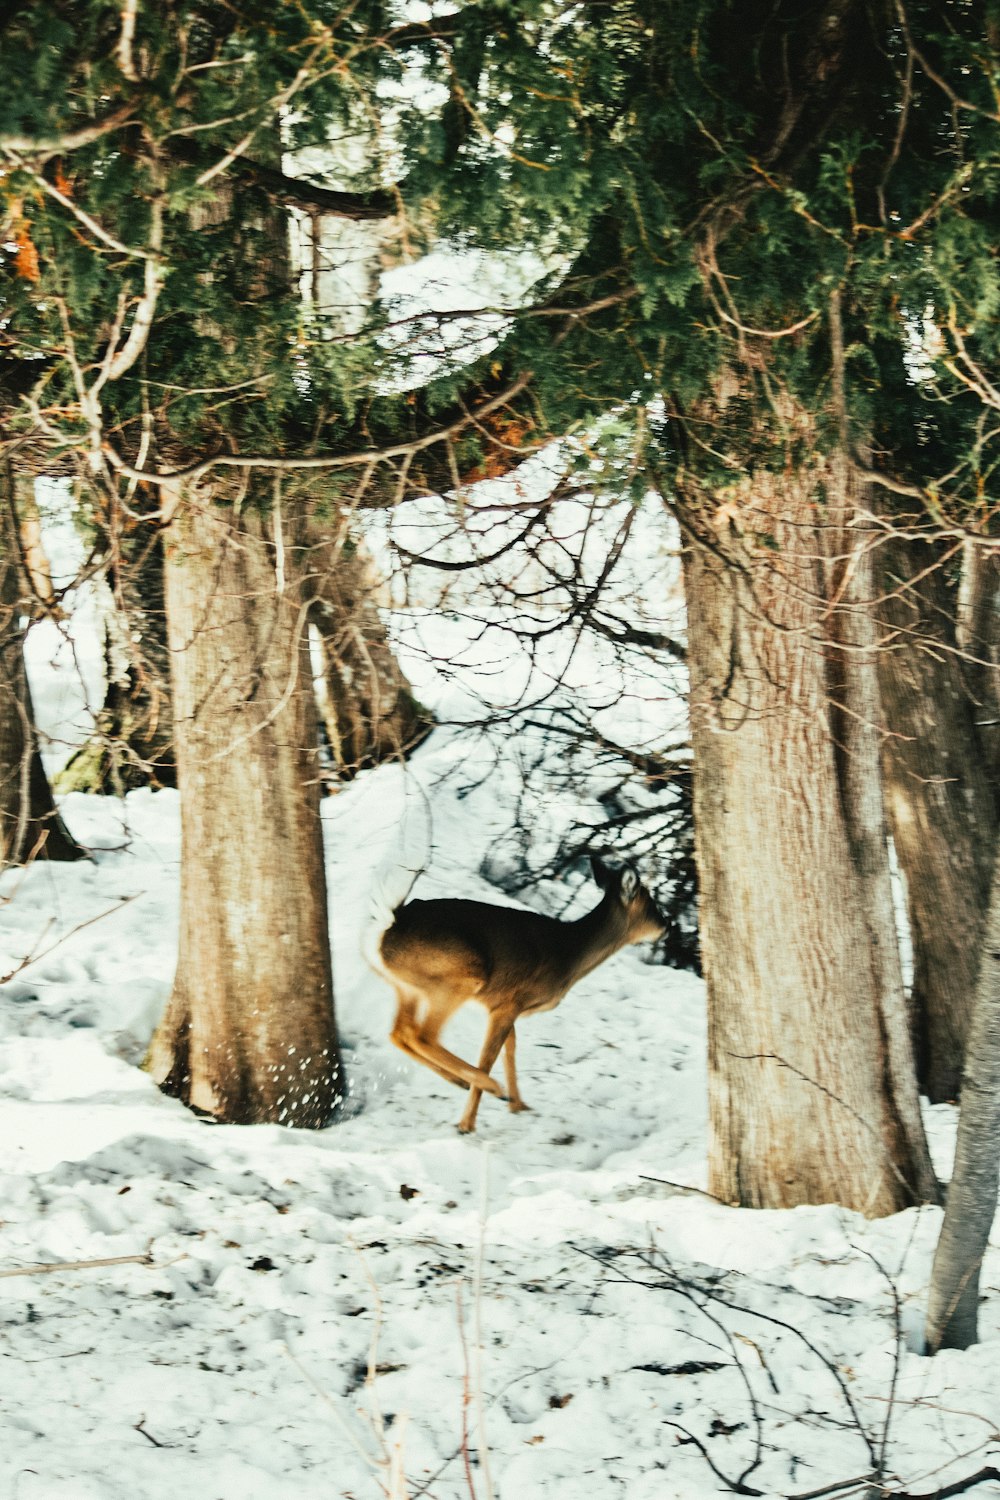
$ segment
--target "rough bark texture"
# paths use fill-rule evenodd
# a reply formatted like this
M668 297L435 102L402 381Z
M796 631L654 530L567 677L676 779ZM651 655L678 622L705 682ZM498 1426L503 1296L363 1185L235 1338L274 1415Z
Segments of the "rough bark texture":
M173 993L150 1050L148 1067L164 1089L219 1120L322 1127L343 1090L334 1015L318 779L316 722L305 631L306 610L300 576L302 558L294 524L278 510L265 520L253 510L221 510L204 494L173 497L178 507L167 541L165 569L178 773L182 797L182 881L180 955Z
M55 860L73 860L83 855L63 823L56 808L41 759L23 653L24 629L21 618L31 610L31 592L21 561L15 504L14 478L8 462L0 464L0 865L20 864L39 856Z
M317 695L335 776L347 780L361 769L407 755L425 738L433 723L430 713L419 704L390 647L377 604L378 581L364 545L349 538L342 542L316 525L311 534L311 588L314 600L309 619L317 631L323 667Z
M706 528L703 501L687 564L696 844L698 857L703 964L709 991L710 1189L726 1201L765 1208L836 1200L874 1216L937 1195L920 1119L891 914L888 865L877 769L874 665L865 647L859 558L831 566L829 536L816 496L826 491L829 519L843 520L843 475L816 467L741 481ZM841 635L863 632L846 652L836 640L825 603L855 591ZM838 742L836 730L860 710L863 718L850 742Z
M964 1348L978 1340L977 1319L980 1268L996 1213L1000 1156L1000 859L994 872L974 1008L969 1032L955 1160L942 1229L934 1261L929 1298L926 1339L930 1353L941 1347Z
M879 657L882 698L887 731L883 759L890 827L906 886L914 965L911 1001L918 1072L922 1088L934 1102L957 1098L972 1010L997 832L995 796L977 710L961 660L955 655L954 603L928 546L899 540L887 550L885 586L889 596L882 612L889 640Z
M964 544L957 614L957 642L963 658L966 679L974 702L976 726L985 751L987 769L996 802L1000 808L1000 558L995 549L980 545L976 538L968 537Z
M131 523L127 534L113 538L104 621L105 698L92 736L72 756L59 776L58 789L122 795L137 786L176 786L164 592L162 536L149 525Z

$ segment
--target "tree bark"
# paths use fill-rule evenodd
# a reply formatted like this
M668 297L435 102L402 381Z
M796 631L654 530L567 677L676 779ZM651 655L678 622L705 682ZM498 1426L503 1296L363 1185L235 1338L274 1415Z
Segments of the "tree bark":
M148 1067L163 1089L218 1120L240 1123L268 1121L315 1128L327 1123L343 1087L334 1015L319 792L317 734L306 634L299 521L276 506L266 521L256 509L221 509L204 493L174 492L169 502L177 507L166 544L165 571L169 642L173 675L174 727L182 816L182 882L180 952L173 993L149 1052Z
M309 620L317 631L323 671L318 687L319 706L335 776L346 781L365 768L407 755L425 738L433 723L432 715L419 704L390 647L376 601L378 585L367 549L361 542L349 537L342 540L315 525L311 532L311 585L314 601Z
M818 461L809 466L740 480L707 526L696 491L681 499L697 537L686 556L695 814L703 960L709 1007L710 1188L728 1202L771 1208L833 1200L875 1216L937 1195L920 1118L894 932L877 758L877 687L862 599L866 587L861 555L829 563L829 525L843 541L843 475ZM854 593L846 623L832 629L830 620L850 589Z
M109 538L108 586L103 624L106 691L93 735L73 755L59 775L58 789L121 795L139 786L176 786L164 592L163 537L148 524L130 522L124 535Z
M947 1204L932 1271L926 1331L927 1348L932 1354L942 1347L965 1348L978 1340L977 1316L980 1269L996 1213L1000 1156L1000 859L995 864L974 1006L969 1033L953 1176L947 1192Z
M964 673L974 704L976 725L985 753L987 771L991 781L995 801L1000 807L1000 557L994 549L982 546L974 536L964 541L956 624L957 643L964 663Z
M885 568L888 599L881 613L890 636L878 659L887 731L882 755L891 832L905 881L914 960L911 1002L920 1085L933 1102L957 1098L974 998L997 833L997 813L987 754L977 722L979 715L955 647L954 604L928 546L897 540L888 547Z
M40 754L29 683L23 656L24 629L21 619L32 610L31 592L21 560L14 478L9 461L0 462L0 866L22 864L38 856L67 862L84 856L84 851L73 841L56 808Z

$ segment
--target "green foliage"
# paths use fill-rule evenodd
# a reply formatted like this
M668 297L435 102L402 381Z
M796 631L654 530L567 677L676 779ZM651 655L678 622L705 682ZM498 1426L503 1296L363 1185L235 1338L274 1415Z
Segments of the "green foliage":
M0 175L6 246L0 254L0 286L4 315L0 346L8 386L22 389L41 373L37 395L53 445L79 445L86 429L80 385L91 386L114 337L120 349L144 294L147 258L155 256L161 282L154 321L143 356L99 389L103 423L125 451L135 451L140 421L153 417L162 460L168 463L208 444L282 450L290 432L297 433L320 397L350 411L374 355L354 351L345 381L321 343L301 345L302 306L289 260L285 207L276 193L243 162L280 166L283 120L293 141L322 140L346 123L381 68L378 43L385 21L379 4L289 6L249 3L140 6L128 57L123 56L121 5L59 0L49 6L8 6L0 33L4 57L17 65L0 70L0 136L29 138L5 154L10 169ZM112 115L128 116L82 144L72 138ZM162 213L162 246L154 244L154 212ZM234 171L215 171L232 153ZM344 54L354 54L350 70L339 65Z
M980 504L997 439L981 432L986 372L999 364L1000 278L995 227L1000 178L996 99L1000 83L997 7L909 0L905 21L882 4L831 5L825 21L789 0L609 0L597 9L547 0L472 0L421 25L370 0L346 8L327 0L284 6L205 0L139 8L129 56L123 55L121 5L85 0L8 7L0 27L3 54L17 64L0 71L0 136L64 137L122 110L115 127L67 150L9 151L0 189L7 227L0 257L0 361L13 417L26 428L42 413L53 448L91 441L79 395L139 307L157 213L162 212L161 291L144 356L101 388L102 425L122 452L136 453L141 429L154 431L158 463L183 462L208 450L338 453L421 435L530 370L533 379L503 419L534 439L619 420L668 467L681 463L713 485L754 463L780 467L843 430L921 483L948 473L949 505ZM409 244L534 253L540 270L523 316L508 316L488 357L444 362L416 393L403 342L382 335L395 310L375 303L357 338L340 339L303 303L288 256L284 197L261 169L361 129L371 160L352 172L350 187L377 190L391 173ZM488 464L489 433L470 429L454 450L464 471ZM811 419L805 428L780 417L776 393ZM653 395L673 414L671 426L643 418ZM36 415L17 407L17 395L35 384ZM843 365L835 370L835 308L842 327Z

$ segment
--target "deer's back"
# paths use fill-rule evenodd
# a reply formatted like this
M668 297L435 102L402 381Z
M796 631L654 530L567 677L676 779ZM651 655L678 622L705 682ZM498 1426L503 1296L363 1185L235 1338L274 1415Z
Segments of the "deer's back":
M563 968L563 923L538 914L463 899L412 900L397 910L393 924L382 938L381 953L384 964L414 983L424 980L440 980L463 971L476 981L481 1001L501 992L560 989L559 979Z

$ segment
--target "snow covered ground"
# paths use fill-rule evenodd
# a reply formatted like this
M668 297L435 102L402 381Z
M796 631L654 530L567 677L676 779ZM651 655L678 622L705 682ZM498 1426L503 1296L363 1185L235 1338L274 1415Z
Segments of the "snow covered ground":
M390 1047L391 994L360 956L373 875L408 842L433 855L417 892L505 900L478 873L509 837L515 765L508 745L488 780L477 779L457 731L439 729L404 772L395 765L366 775L324 805L337 1002L351 1087L343 1120L320 1133L204 1125L155 1089L138 1065L172 983L178 908L178 802L173 792L135 792L124 802L71 795L63 814L93 858L72 867L38 865L0 880L0 975L15 971L0 995L0 1490L2 1500L376 1500L380 1494L458 1500L694 1500L730 1491L771 1496L861 1495L876 1468L889 1487L923 1495L1000 1459L1000 1256L993 1248L984 1271L983 1343L927 1361L915 1349L940 1211L923 1208L874 1224L834 1206L774 1214L734 1210L705 1196L705 1006L701 982L623 952L582 982L557 1009L519 1028L519 1070L532 1113L515 1116L487 1097L474 1138L454 1131L464 1096ZM35 637L33 663L41 717L65 714L68 670L46 668L55 646ZM448 1044L467 1057L477 1052L483 1015L470 1006L453 1021ZM928 1113L939 1170L947 1171L955 1114L945 1106ZM10 1276L32 1264L118 1259L119 1264ZM597 896L581 886L574 913Z

